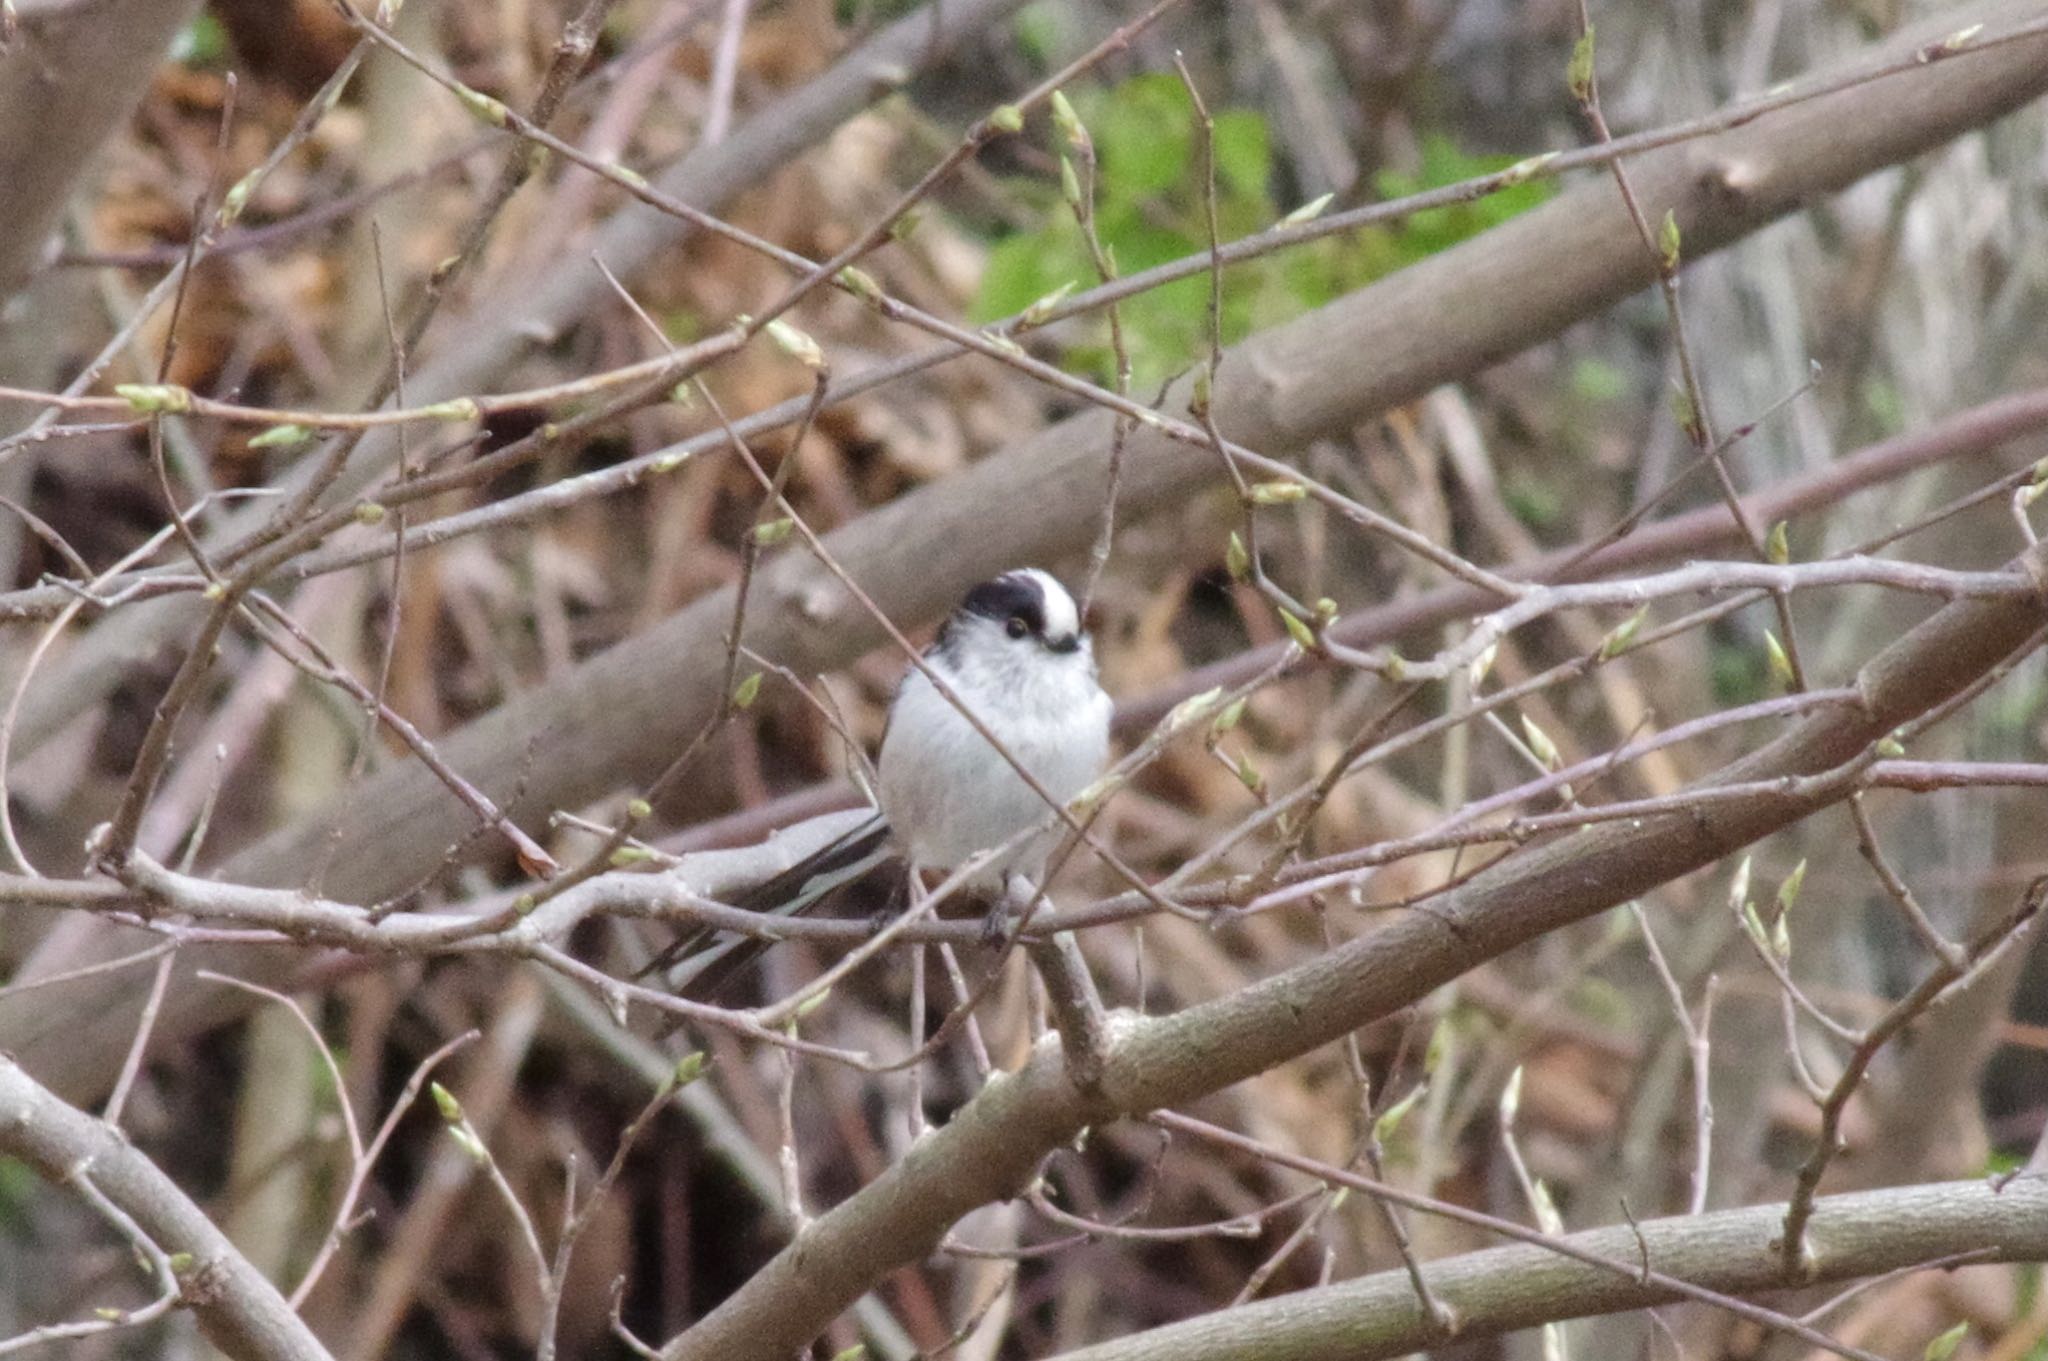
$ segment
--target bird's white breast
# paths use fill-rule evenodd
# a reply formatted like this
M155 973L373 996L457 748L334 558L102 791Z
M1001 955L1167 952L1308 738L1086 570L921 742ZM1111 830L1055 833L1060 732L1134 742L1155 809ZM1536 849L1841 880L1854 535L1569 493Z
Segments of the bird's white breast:
M882 807L914 863L947 869L1052 817L1052 810L921 671L912 670L900 687L878 764ZM1053 799L1066 803L1099 775L1107 758L1110 701L1095 680L1093 662L1086 651L1063 655L1008 649L963 649L959 661L946 669L947 682ZM995 867L1036 876L1060 834L1057 824Z

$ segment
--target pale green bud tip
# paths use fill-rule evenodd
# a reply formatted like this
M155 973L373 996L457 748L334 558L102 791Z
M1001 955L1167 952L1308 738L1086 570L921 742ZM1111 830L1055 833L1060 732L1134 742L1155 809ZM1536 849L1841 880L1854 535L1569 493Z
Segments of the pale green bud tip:
M1766 547L1766 554L1770 562L1777 565L1785 565L1789 560L1789 550L1787 522L1781 520L1775 523L1769 532Z
M1401 1100L1377 1117L1374 1123L1374 1138L1382 1142L1389 1140L1416 1104L1427 1088L1427 1083L1421 1083L1409 1091Z
M1553 151L1527 158L1512 165L1500 173L1499 183L1503 188L1523 183L1547 171L1549 165L1561 154Z
M1575 99L1582 103L1590 102L1592 94L1594 70L1594 27L1590 22L1575 44L1568 64L1567 77L1568 88Z
M1242 697L1228 704L1218 715L1212 725L1212 730L1219 735L1233 730L1241 723L1247 708L1248 700Z
M1789 912L1796 902L1801 891L1807 870L1807 861L1802 858L1782 883L1778 892L1777 899L1781 912Z
M990 127L1004 133L1014 134L1022 131L1023 121L1022 111L1015 105L1006 104L998 107L989 115L988 122Z
M457 84L454 88L455 95L475 117L490 126L502 128L507 126L509 119L509 110L501 101L466 86Z
M1304 651L1313 651L1316 647L1316 640L1313 630L1308 623L1289 611L1281 610L1280 616L1285 627L1293 642Z
M352 516L360 525L371 526L381 523L386 517L387 512L385 506L373 501L366 501L357 505Z
M477 1166L486 1166L489 1161L489 1155L481 1142L468 1130L460 1126L450 1126L449 1135Z
M840 270L837 276L839 282L858 297L870 302L878 302L882 296L882 290L872 276L854 266L846 266Z
M1289 480L1276 480L1252 484L1247 491L1247 497L1253 504L1267 506L1298 502L1307 497L1307 488L1301 483Z
M1169 731L1177 730L1196 721L1207 714L1221 697L1221 687L1213 687L1177 703L1166 717L1164 727Z
M753 672L739 682L734 689L732 700L734 707L740 709L748 708L758 696L762 681L762 672Z
M1765 634L1765 640L1768 664L1772 675L1782 684L1789 686L1795 682L1795 673L1788 654L1775 633L1767 630Z
M252 171L236 182L225 194L219 214L219 221L224 225L234 222L239 218L246 208L249 200L258 184L260 176L258 171Z
M1241 582L1249 579L1251 572L1251 563L1249 553L1244 542L1235 530L1229 536L1226 548L1226 567L1233 580Z
M479 421L482 414L477 402L471 397L459 397L421 408L419 414L423 418L451 422Z
M191 392L182 386L171 384L121 384L115 386L115 393L139 414L180 414L191 411L193 401Z
M1954 1325L1929 1341L1924 1352L1924 1361L1949 1361L1969 1333L1970 1325L1967 1320Z
M166 1260L171 1271L178 1276L189 1272L195 1264L195 1259L193 1253L186 1251L179 1251L169 1255Z
M283 424L268 428L249 439L246 446L251 449L289 448L308 442L313 438L313 433L308 427L297 424Z
M1880 756L1890 759L1895 759L1901 757L1905 754L1905 748L1895 733L1878 740L1876 750Z
M672 1078L675 1087L680 1088L689 1086L701 1077L707 1065L707 1056L701 1051L692 1051L678 1060L673 1071Z
M618 182L632 189L643 190L648 189L648 181L642 174L622 164L614 163L610 167L612 177Z
M827 366L825 355L815 340L798 328L778 318L768 321L765 328L776 345L786 353L814 371L823 371Z
M1920 49L1915 55L1922 64L1953 55L1969 46L1981 32L1984 26L1980 23L1963 28L1934 43Z
M1468 670L1468 683L1475 688L1481 684L1492 671L1498 658L1499 642L1497 638L1483 648L1470 664Z
M1510 1074L1503 1088L1498 1104L1501 1123L1505 1126L1512 1126L1515 1122L1518 1114L1524 1071L1523 1066L1517 1065Z
M430 1092L440 1114L445 1121L451 1124L459 1123L464 1118L462 1109L456 1097L439 1082L432 1082L430 1086Z
M793 1020L800 1020L808 1016L824 1004L831 995L831 988L826 988L799 1004L794 1013Z
M1662 268L1668 273L1676 270L1681 260L1681 232L1673 211L1667 210L1658 231L1658 249Z
M1085 129L1071 103L1062 91L1054 90L1050 97L1051 114L1056 128L1072 145L1078 146L1085 143L1087 136Z
M1600 650L1600 661L1609 660L1625 651L1631 646L1647 615L1649 606L1641 607L1607 636Z
M632 798L627 805L627 815L636 821L644 820L652 815L652 805L645 798Z
M1061 302L1073 291L1075 284L1070 279L1035 301L1024 311L1021 319L1026 326L1041 325L1050 318Z
M752 531L753 540L763 548L773 547L780 544L788 538L793 528L793 518L783 517L756 525Z
M1325 193L1303 204L1287 214L1281 219L1279 225L1283 227L1299 226L1313 221L1322 216L1334 199L1334 193Z
M1730 888L1729 898L1732 903L1739 904L1747 900L1752 870L1752 857L1745 855L1738 863Z
M647 861L652 858L652 852L645 847L625 846L613 851L609 861L615 868L622 868Z

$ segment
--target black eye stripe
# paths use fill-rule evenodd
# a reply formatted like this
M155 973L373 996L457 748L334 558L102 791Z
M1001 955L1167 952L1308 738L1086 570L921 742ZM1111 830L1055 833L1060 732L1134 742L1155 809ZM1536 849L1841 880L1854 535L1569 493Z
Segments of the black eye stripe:
M1039 584L1029 576L1010 574L982 583L969 592L961 607L965 612L997 620L1016 618L1023 621L1027 634L1042 635L1045 627L1044 601Z

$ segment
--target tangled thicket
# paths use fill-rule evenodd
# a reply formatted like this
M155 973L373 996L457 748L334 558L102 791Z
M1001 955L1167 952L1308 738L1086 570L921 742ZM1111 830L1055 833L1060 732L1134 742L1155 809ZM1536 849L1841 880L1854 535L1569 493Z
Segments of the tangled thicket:
M554 4L13 0L0 40L0 603L0 1352L362 1358L495 1355L1169 1357L2048 1355L2048 1180L2039 951L2048 556L2033 528L2048 461L2043 325L2048 4L2002 0L1940 10L1396 4L560 0ZM821 918L765 924L733 900L845 826L905 654L973 581L1027 562L1087 594L1122 759L1066 816L1083 835L1006 941L930 896L883 924L859 888ZM677 934L709 926L782 942L715 1003L674 993L644 967Z

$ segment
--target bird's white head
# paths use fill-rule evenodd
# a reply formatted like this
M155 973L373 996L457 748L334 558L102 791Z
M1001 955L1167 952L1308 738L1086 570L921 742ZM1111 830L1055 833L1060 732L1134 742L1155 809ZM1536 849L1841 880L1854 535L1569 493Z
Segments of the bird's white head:
M1051 574L1033 567L1006 572L973 588L957 607L941 635L940 647L958 647L970 635L978 637L997 634L1016 646L1063 656L1085 651L1087 641L1078 606L1066 588Z

